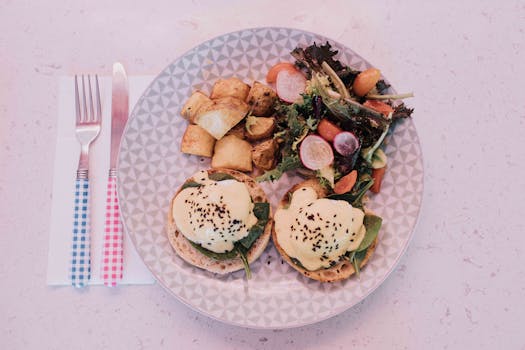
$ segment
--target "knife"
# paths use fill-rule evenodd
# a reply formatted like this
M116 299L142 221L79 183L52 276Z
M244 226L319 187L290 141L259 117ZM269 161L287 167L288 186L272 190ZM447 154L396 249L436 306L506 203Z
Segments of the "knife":
M116 167L121 138L125 126L128 118L129 101L127 76L122 64L117 62L113 66L112 93L112 111L110 161L110 166L107 187L107 191L104 240L101 269L101 273L104 285L112 287L116 285L122 279L123 269L123 233L116 187Z

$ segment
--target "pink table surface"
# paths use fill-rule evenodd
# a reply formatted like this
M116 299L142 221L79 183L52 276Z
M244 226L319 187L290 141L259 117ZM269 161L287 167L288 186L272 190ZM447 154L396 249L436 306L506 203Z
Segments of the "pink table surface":
M321 349L404 349L439 348L458 349L503 347L510 349L525 349L523 326L525 319L524 215L525 164L525 102L522 83L525 76L525 4L521 1L471 1L401 2L333 1L328 6L319 1L191 1L130 2L121 1L1 1L0 6L0 258L0 349L118 348ZM399 91L414 91L417 97L409 102L416 110L414 118L423 147L425 166L425 191L420 220L408 251L387 281L362 303L336 317L314 325L283 331L268 331L237 328L214 321L184 306L158 285L125 287L117 289L94 288L83 292L69 288L49 288L45 282L56 124L58 76L86 71L108 74L115 59L124 62L130 75L156 74L179 55L203 40L227 32L253 26L287 26L317 32L344 43L379 67Z

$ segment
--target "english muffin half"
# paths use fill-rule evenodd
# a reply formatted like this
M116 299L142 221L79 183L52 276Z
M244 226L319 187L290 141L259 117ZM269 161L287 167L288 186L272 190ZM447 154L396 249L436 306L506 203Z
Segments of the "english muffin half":
M309 179L293 186L283 197L274 216L274 225L272 231L272 239L275 246L285 261L296 270L307 277L322 282L332 282L347 279L366 265L373 253L377 244L377 233L381 225L381 219L369 211L353 207L343 197L329 196L327 190L315 179Z
M191 265L219 274L225 274L245 268L248 278L250 275L249 265L259 258L269 242L273 223L271 209L266 195L260 186L250 177L240 172L228 169L210 169L195 174L180 187L172 199L168 216L168 236L170 244L178 255Z

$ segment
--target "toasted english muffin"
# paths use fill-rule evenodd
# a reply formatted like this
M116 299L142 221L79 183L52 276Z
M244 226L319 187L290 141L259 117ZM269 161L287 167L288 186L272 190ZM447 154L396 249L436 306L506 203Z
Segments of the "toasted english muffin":
M287 263L306 277L322 282L333 282L343 280L348 278L356 272L353 265L349 260L342 260L335 265L329 268L323 268L313 271L308 270L294 263L281 246L278 241L274 225L272 229L272 237L273 243L280 254ZM327 190L315 179L309 179L295 185L288 191L284 195L279 204L278 208L284 208L289 205L290 199L290 195L300 188L307 187L313 188L320 199L327 196ZM368 248L365 256L358 267L362 268L365 266L373 253L377 244L377 237Z
M168 225L167 229L169 242L176 253L184 260L190 264L214 273L225 274L243 269L244 265L240 257L224 260L216 260L203 254L191 245L190 241L177 229L172 213L173 201L181 189L180 187L170 202L170 209L168 212ZM207 169L209 175L215 173L223 173L233 176L236 180L245 184L251 197L253 202L268 202L268 198L260 186L249 176L240 172L228 169ZM270 207L270 213L268 222L266 223L264 231L253 244L247 254L247 259L250 264L259 258L267 246L270 239L273 223ZM195 180L191 178L186 181Z

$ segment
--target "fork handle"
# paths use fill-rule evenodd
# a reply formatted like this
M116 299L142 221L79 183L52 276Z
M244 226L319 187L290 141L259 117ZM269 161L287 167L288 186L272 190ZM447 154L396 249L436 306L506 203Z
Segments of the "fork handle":
M116 178L114 170L110 170L108 179L107 188L106 213L105 220L105 230L102 260L102 268L101 272L104 285L111 287L116 286L118 282L122 279L123 271L123 239L122 224L120 218L119 206L116 188Z
M90 279L91 271L90 242L90 230L89 207L89 180L86 178L76 178L75 194L74 217L72 243L72 253L70 269L70 279L71 283L74 287L81 288L87 286Z

